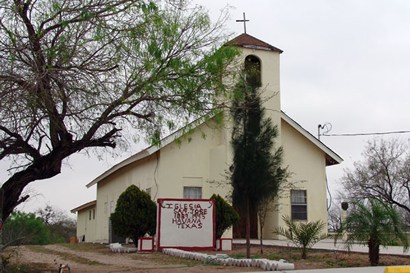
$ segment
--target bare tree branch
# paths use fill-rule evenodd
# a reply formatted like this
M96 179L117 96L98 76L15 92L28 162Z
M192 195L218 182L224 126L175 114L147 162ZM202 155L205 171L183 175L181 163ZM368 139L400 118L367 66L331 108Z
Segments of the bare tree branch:
M410 170L408 166L410 159L409 147L402 143L397 139L390 140L376 139L372 141L369 141L364 153L364 160L361 162L355 162L353 170L346 170L342 180L343 186L346 192L352 200L358 200L376 198L382 202L390 204L400 208L404 213L410 216L410 192L409 188L410 174Z
M72 154L89 148L100 147L116 147L122 130L131 128L148 139L160 130L166 131L168 123L182 125L199 116L218 109L214 95L223 96L228 90L222 80L238 51L228 47L219 48L226 38L221 27L227 17L223 15L215 25L211 23L207 14L201 7L189 7L184 0L169 2L130 0L56 0L50 1L0 0L0 129L0 160L8 160L10 175L2 184L1 211L4 220L17 205L24 201L27 196L21 196L24 188L33 181L52 177L60 173L62 161Z

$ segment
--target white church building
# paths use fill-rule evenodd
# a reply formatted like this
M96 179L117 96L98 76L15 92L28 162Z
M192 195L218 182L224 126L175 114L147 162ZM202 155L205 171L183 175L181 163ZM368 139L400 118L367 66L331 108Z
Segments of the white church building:
M110 214L114 212L118 197L129 185L134 184L150 194L154 202L159 198L209 198L215 193L225 197L229 196L230 187L226 177L226 172L232 163L231 130L232 126L228 118L222 126L211 118L197 123L188 137L184 136L183 130L175 132L163 139L160 146L151 146L135 154L109 169L88 183L87 188L96 185L96 200L80 206L72 210L77 216L77 236L87 242L111 243ZM284 226L282 216L289 215L294 221L312 221L321 220L327 223L327 192L326 167L342 163L342 158L307 131L281 110L280 93L280 58L281 50L245 33L240 35L228 42L225 46L237 46L240 50L239 62L244 65L248 58L259 63L262 96L266 96L263 105L267 111L265 115L270 117L274 125L278 126L278 136L274 143L283 147L283 166L287 166L291 175L288 180L289 187L284 187L276 203L276 209L269 212L265 221L263 238L273 238L273 229L278 226ZM252 237L259 237L256 218L253 221ZM241 234L239 229L234 235L239 238ZM232 236L231 230L226 236ZM305 111L309 111L308 105Z

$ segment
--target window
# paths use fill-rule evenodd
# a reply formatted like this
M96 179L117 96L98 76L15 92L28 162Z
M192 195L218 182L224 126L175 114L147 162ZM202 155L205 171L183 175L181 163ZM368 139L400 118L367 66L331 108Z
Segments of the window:
M95 209L90 209L89 212L89 216L88 218L91 222L91 220L95 220Z
M248 55L245 59L245 64L246 80L249 85L256 87L260 87L261 85L261 63L259 58L253 55Z
M184 187L183 190L183 198L188 199L201 199L202 197L202 188L200 187Z
M291 190L291 216L292 220L307 220L307 194L306 190Z

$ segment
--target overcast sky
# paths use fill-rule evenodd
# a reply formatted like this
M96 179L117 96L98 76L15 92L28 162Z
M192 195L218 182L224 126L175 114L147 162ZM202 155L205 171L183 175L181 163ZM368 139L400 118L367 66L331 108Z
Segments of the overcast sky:
M227 30L237 35L243 33L243 24L235 22L245 12L248 20L247 33L283 50L281 57L281 88L282 110L316 137L318 125L328 122L332 124L332 129L328 134L365 133L410 130L410 1L404 0L241 0L234 1L212 0L197 1L207 8L214 19L220 10L227 5L232 6L230 19L226 25ZM67 211L96 198L96 187L88 189L84 186L119 160L130 155L135 151L130 151L115 159L108 154L100 162L96 159L78 155L71 157L62 174L49 180L37 181L32 184L31 190L38 195L20 208L31 211L48 204ZM351 168L353 162L361 160L361 154L366 143L373 136L351 137L324 137L320 139L345 160L342 164L328 168L328 180L333 193L336 189L344 168ZM409 141L410 134L385 135L385 138L397 137L405 141ZM0 172L0 181L4 181L4 172ZM0 170L4 170L6 166L0 164Z

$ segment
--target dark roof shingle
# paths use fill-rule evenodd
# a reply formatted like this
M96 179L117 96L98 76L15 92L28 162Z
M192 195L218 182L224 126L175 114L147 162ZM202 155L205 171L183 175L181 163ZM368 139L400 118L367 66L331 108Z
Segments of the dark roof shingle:
M281 53L283 52L282 50L271 45L248 34L244 33L240 35L231 40L224 44L227 46L236 46L266 50L273 51Z

